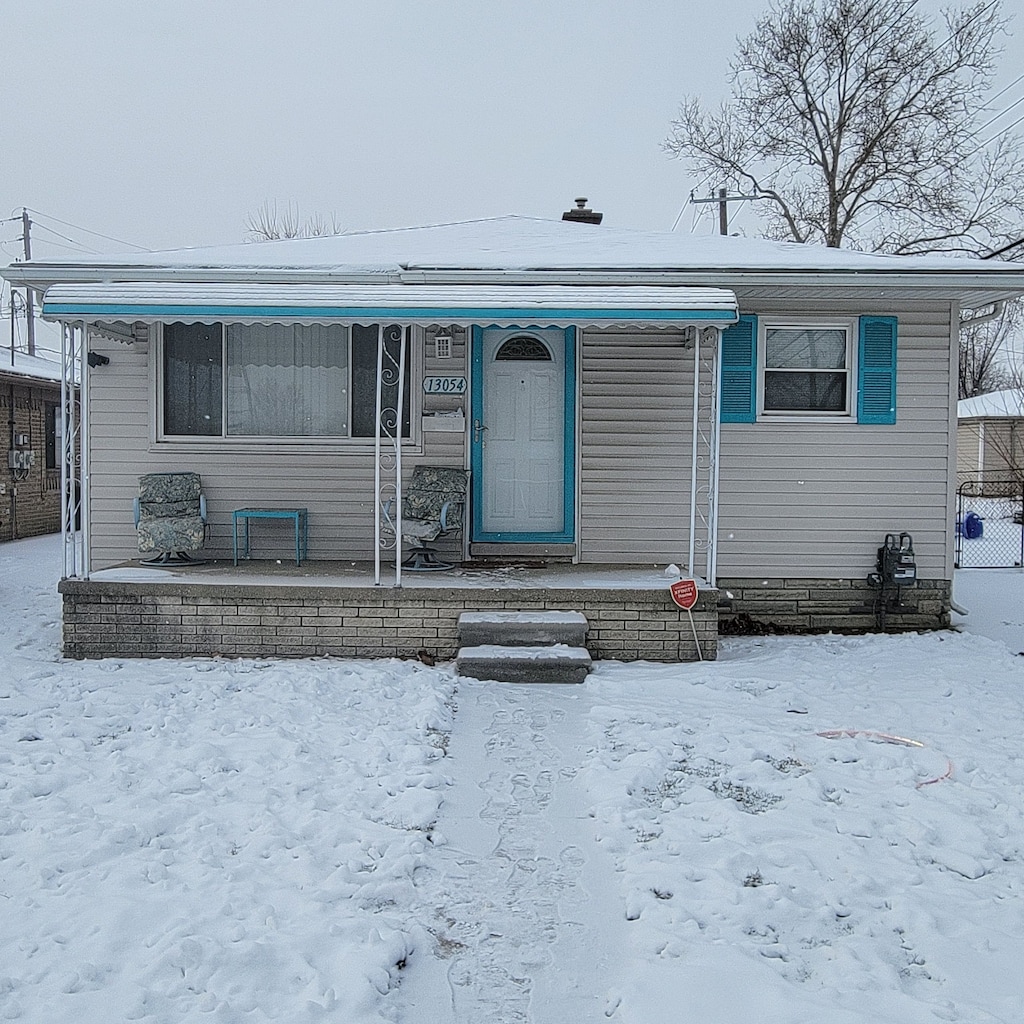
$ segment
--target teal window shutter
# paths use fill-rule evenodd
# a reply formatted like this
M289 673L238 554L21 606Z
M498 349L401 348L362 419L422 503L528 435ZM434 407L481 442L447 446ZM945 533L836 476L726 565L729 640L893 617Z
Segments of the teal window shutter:
M862 316L859 322L858 391L857 408L858 422L862 424L895 424L896 418L897 318L885 316Z
M756 364L757 342L757 316L745 315L740 317L739 321L722 332L721 351L721 379L720 420L724 423L753 423L756 418Z

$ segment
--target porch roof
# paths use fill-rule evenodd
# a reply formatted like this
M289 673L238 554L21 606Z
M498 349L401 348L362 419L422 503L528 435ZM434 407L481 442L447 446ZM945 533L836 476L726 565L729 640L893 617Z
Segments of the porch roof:
M734 292L721 288L673 286L465 285L427 284L326 284L135 282L55 284L44 294L43 317L91 324L107 322L146 323L164 322L303 323L360 324L391 322L422 325L581 326L667 327L685 325L725 327L737 320L737 300Z

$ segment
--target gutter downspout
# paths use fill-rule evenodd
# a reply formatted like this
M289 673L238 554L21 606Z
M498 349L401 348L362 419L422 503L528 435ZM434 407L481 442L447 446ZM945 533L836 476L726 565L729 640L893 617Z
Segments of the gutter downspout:
M993 308L991 312L987 313L979 314L965 318L961 318L959 322L960 327L974 326L989 322L997 318L1002 315L1005 305L1005 300L998 300L993 303Z

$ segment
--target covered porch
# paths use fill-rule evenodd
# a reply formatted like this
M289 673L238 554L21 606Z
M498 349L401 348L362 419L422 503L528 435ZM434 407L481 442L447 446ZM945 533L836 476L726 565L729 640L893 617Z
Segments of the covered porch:
M737 320L736 296L728 290L677 286L230 283L106 283L52 286L43 313L62 324L64 377L64 639L66 655L453 657L461 611L550 609L578 611L589 619L588 647L595 657L673 661L713 657L716 640L717 508L722 331ZM311 333L319 346L348 345L349 405L342 436L260 436L259 429L231 429L230 359L265 350L276 337ZM126 514L138 473L173 469L200 472L213 524L203 566L153 568L130 563L133 538ZM466 470L471 482L465 526L451 571L409 572L402 544L406 489L413 469L427 464ZM251 500L265 466L273 466L277 492L309 514L309 548L301 566L225 561L228 525ZM179 353L191 344L188 326L213 324L222 339L222 396L206 412L220 424L212 433L169 426L168 406L175 394L163 341L173 325ZM135 426L131 470L111 458L116 406L129 365L133 381L148 380L149 424L144 446ZM650 401L659 441L657 459L647 470L647 508L637 502L629 476L650 435L622 417L625 407ZM673 561L702 588L692 619L671 602L664 567ZM439 378L455 387L456 433L436 434L447 407L430 401ZM617 470L595 469L614 434ZM651 359L640 383L631 353L637 345ZM639 539L653 523L653 534L675 538L656 550ZM669 502L657 483L668 475L675 489ZM100 408L105 422L94 437L92 416ZM352 370L358 340L363 377ZM366 425L356 430L356 399ZM587 353L595 370L584 382ZM305 388L323 387L307 374ZM588 528L600 543L585 544Z

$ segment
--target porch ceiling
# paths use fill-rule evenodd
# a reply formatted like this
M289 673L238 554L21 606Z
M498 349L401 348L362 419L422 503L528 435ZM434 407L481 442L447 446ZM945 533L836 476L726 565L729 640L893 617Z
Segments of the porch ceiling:
M113 321L145 323L167 322L298 323L364 324L390 322L421 325L578 326L674 327L682 325L727 326L737 319L737 296L727 289L672 286L446 285L343 284L335 285L143 283L139 282L53 285L46 293L42 309L44 318L92 324Z

